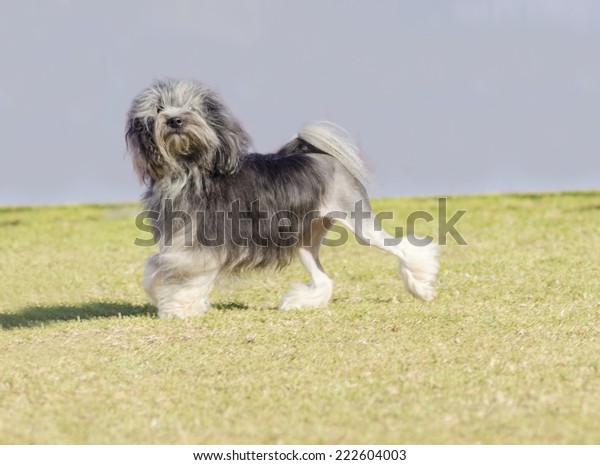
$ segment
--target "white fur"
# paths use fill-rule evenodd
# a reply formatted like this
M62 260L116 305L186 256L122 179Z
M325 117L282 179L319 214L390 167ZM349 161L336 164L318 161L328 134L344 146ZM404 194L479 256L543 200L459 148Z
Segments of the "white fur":
M425 301L432 301L435 297L435 291L433 287L439 267L437 257L439 248L438 244L434 243L419 246L415 245L410 242L411 238L408 237L403 239L399 245L400 257L400 271L405 289L415 296Z
M295 284L284 297L280 305L280 309L285 310L308 308L321 307L326 306L331 298L333 291L333 282L322 270L315 255L318 255L318 244L312 251L308 248L303 248L299 250L299 259L311 275L312 283L308 285Z
M143 278L142 282L143 288L153 305L157 306L157 297L156 293L157 279L157 275L159 267L158 263L159 255L155 254L148 259L145 264Z
M163 318L186 318L203 315L210 308L209 295L214 282L218 276L219 270L212 256L208 254L194 254L187 252L167 253L150 257L146 263L143 280L143 287L151 301L158 309L158 317Z
M279 308L285 310L323 307L327 305L331 298L333 290L333 283L330 279L329 282L326 282L318 284L304 285L296 283L283 298Z
M170 283L168 282L163 282L156 286L155 290L157 299L158 315L161 318L186 318L203 315L209 309L210 305L208 298L209 293L217 273L214 271L201 274L183 281Z
M299 131L297 136L335 158L357 179L364 182L370 177L369 172L362 159L360 149L347 131L340 126L334 123L326 121L307 122Z
M368 244L377 247L398 257L400 261L400 272L405 289L413 295L425 301L432 301L435 297L434 285L439 266L437 258L439 248L438 244L432 242L426 245L417 245L413 244L415 237L404 237L399 244L395 244L395 239L380 227L376 227L373 219L366 219L361 224L361 234L357 233L355 225L350 221L339 221L355 233L360 240Z

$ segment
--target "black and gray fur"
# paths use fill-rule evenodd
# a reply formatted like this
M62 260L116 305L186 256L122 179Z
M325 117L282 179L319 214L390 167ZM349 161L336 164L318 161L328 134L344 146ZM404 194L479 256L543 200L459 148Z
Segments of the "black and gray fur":
M208 295L215 279L220 275L270 267L284 267L297 255L311 275L312 285L294 287L283 299L281 307L286 309L323 306L330 300L333 286L320 264L318 256L320 244L333 218L355 230L350 214L358 201L362 202L362 209L370 211L369 201L362 181L368 175L356 145L344 130L331 123L319 122L306 124L294 138L274 154L262 155L251 152L250 138L216 93L199 82L185 81L159 81L138 95L132 104L128 116L126 139L137 172L148 187L142 199L147 209L159 214L156 223L159 253L147 261L143 285L158 309L160 317L187 317L202 314L208 309ZM437 271L436 246L417 247L404 240L397 246L386 246L384 240L387 236L372 218L362 223L360 239L394 253L401 259L401 273L406 289L424 300L432 300L434 293L432 285Z

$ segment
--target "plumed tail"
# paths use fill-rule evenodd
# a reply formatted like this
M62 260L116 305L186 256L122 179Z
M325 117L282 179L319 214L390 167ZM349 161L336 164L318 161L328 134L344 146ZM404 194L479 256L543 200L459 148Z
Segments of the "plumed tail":
M356 178L362 182L368 181L371 176L361 157L361 151L356 143L345 129L333 123L325 121L308 122L298 131L297 138L304 141L336 159Z

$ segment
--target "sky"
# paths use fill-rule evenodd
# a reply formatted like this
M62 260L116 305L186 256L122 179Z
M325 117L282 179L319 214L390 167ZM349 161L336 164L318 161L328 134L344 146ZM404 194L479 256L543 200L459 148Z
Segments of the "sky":
M374 176L369 191L374 197L598 189L600 184L600 2L589 0L297 0L134 1L0 0L0 205L131 201L139 198L143 190L133 172L124 141L125 117L132 98L156 78L195 78L217 90L253 138L255 151L270 152L286 142L306 120L327 119L342 125L358 140Z

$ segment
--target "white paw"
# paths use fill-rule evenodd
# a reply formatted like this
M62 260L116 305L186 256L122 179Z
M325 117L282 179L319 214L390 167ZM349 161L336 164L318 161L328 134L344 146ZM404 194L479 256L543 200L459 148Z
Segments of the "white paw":
M317 286L312 285L308 286L307 285L295 284L283 298L279 308L283 310L287 310L322 307L326 306L331 298L333 290L333 283L330 281L321 283Z
M181 319L185 319L203 316L210 308L209 302L207 300L200 303L189 304L167 303L158 306L158 317L162 319L171 319L176 318Z
M439 263L437 258L439 251L439 244L431 243L425 246L415 246L408 240L402 242L403 260L400 267L400 273L402 277L405 288L413 295L425 301L431 301L435 299L435 292L434 285L439 267Z

